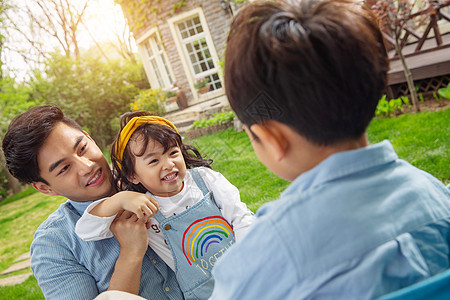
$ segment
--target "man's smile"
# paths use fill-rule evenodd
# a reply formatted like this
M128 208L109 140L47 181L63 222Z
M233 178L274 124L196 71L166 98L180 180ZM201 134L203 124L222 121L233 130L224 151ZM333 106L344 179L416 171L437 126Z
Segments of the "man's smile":
M104 179L104 173L103 173L101 168L99 168L89 179L86 185L86 186L95 187L99 186L103 181Z

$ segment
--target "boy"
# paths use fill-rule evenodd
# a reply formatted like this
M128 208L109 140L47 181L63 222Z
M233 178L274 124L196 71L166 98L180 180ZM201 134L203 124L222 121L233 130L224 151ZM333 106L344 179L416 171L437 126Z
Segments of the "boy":
M376 18L362 1L332 0L279 1L253 2L241 10L231 25L225 60L225 85L230 104L243 124L259 159L277 175L292 182L279 200L263 206L259 211L257 220L244 240L224 255L213 271L215 282L214 299L370 299L407 286L441 272L449 267L450 194L443 184L430 175L399 159L388 140L369 147L365 133L386 83L388 60Z
M102 153L95 143L80 127L76 122L63 115L62 111L54 106L37 106L16 117L10 124L3 141L3 148L8 168L12 175L25 183L30 183L40 192L50 195L62 195L69 198L38 227L31 246L31 268L46 299L92 299L105 290L119 290L141 295L146 298L163 299L184 299L174 273L148 246L147 228L144 223L139 223L136 216L126 212L117 217L111 228L115 237L97 243L85 242L76 236L74 229L77 221L91 202L111 195L116 192L113 186L111 171Z

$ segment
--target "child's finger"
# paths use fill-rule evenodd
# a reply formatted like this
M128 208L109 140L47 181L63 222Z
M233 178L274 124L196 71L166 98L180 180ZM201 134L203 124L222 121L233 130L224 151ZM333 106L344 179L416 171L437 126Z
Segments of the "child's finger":
M154 203L150 201L150 202L147 203L147 207L150 211L151 209L152 215L156 213L158 210L158 205L157 201L156 203Z
M139 218L138 222L141 223L145 224L150 222L150 219L152 215L153 217L153 213L147 208L147 212L146 210L145 213L143 209L143 217L141 218Z
M145 205L143 208L139 208L135 210L135 215L136 215L138 219L142 219L144 217L144 213L145 213L143 209L145 209Z
M148 219L147 220L152 216L154 215L154 211L149 208L148 206L144 206L142 211L144 211L142 212L146 215L143 217Z
M159 205L158 207L158 202L153 198L150 196L146 194L147 199L158 209Z

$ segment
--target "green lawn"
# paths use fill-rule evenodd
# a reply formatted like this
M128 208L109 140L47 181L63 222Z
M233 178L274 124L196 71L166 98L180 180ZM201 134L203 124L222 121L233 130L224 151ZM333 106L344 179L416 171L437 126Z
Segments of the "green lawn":
M446 184L450 183L450 160L449 156L450 132L450 109L443 111L404 115L397 118L375 119L369 127L368 136L371 144L387 139L391 140L400 157L410 162L414 165L431 173ZM288 182L278 178L265 168L258 160L245 133L236 133L231 128L219 133L206 136L186 142L196 146L203 155L214 160L213 168L221 173L240 190L242 199L254 212L264 203L278 198L279 194L287 187ZM28 250L35 230L40 223L66 199L59 197L52 197L37 193L6 200L0 203L0 272L12 265L14 259ZM43 299L35 279L31 277L23 284L10 287L0 287L0 299Z
M66 200L62 197L56 196L49 196L39 193L30 193L31 187L25 193L25 197L14 200L7 199L0 203L0 271L3 271L13 264L13 261L22 254L28 251L33 238L33 233L52 211L56 210L59 205ZM36 279L32 276L26 281L20 285L4 287L0 287L0 299L43 299L43 295L37 285ZM6 276L22 274L30 271L30 269L14 273Z
M450 184L450 108L443 111L431 112L424 112L417 114L412 114L402 115L396 118L379 119L379 118L373 120L369 128L368 134L370 143L375 143L387 139L391 141L400 158L404 159L415 166L428 172L438 178L446 184Z
M231 128L219 133L201 137L191 141L183 141L196 147L204 157L213 159L212 169L220 172L233 184L240 190L241 197L251 210L256 211L258 207L267 202L276 199L289 183L273 174L257 159L249 140L245 132L237 133Z

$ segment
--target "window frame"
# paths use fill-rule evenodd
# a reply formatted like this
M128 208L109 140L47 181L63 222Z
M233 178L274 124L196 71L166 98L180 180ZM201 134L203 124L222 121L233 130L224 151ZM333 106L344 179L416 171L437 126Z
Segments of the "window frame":
M178 52L190 87L195 100L201 98L205 98L205 96L210 94L219 95L224 94L224 85L222 75L220 71L220 67L219 60L204 13L202 8L199 7L180 14L168 19L169 26ZM178 24L188 20L192 20L196 17L199 17L200 23L204 31L200 34L205 40L215 68L203 72L198 74L211 75L217 73L221 84L221 87L204 95L200 95L197 91L194 86L195 79L203 75L196 75L193 65L190 60L186 47L184 45L190 41L198 40L199 35L198 34L183 40L179 33Z
M142 59L144 68L150 82L151 88L159 88L167 90L173 88L174 84L176 80L169 60L159 32L157 27L152 27L143 34L136 42L138 46L138 50ZM151 62L152 58L155 60L163 85L161 83L157 76L157 72ZM153 56L149 55L147 46L153 52ZM166 64L164 62L161 57L165 60Z

